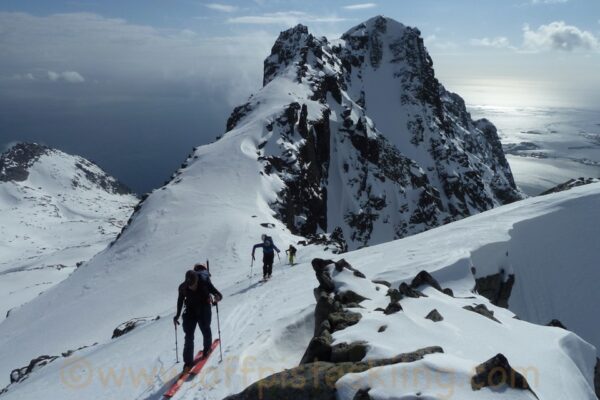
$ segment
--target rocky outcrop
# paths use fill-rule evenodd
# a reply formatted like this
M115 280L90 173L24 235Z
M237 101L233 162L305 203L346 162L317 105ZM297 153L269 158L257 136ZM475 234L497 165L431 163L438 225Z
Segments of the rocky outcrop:
M566 182L556 186L541 193L540 196L556 193L571 189L575 187L581 186L593 183L597 183L600 182L600 178L587 178L581 177L579 178L571 179Z
M158 316L154 318L140 317L142 318L134 318L121 324L113 330L112 339L119 337L129 332L138 327L146 324L150 322L159 320L161 316Z
M515 389L528 390L537 398L537 395L535 394L524 376L512 368L506 358L502 353L497 355L481 364L476 367L476 373L471 379L471 386L474 391L480 390L485 387L497 388L508 387Z
M443 353L442 347L428 347L409 353L405 353L389 359L372 360L367 362L341 362L337 363L321 361L303 365L274 374L253 384L240 393L226 398L226 400L279 400L283 399L292 400L302 400L306 399L317 400L336 400L336 382L345 375L351 373L359 373L367 371L372 368L402 363L408 363L423 359L426 354Z
M10 384L0 391L0 395L8 391L12 385L17 384L27 379L31 373L53 362L58 359L69 357L76 352L95 345L98 343L95 343L90 346L85 346L72 350L65 351L59 356L42 355L31 360L28 365L23 367L12 370L10 374Z
M464 309L481 315L496 322L501 323L499 320L494 317L494 312L490 310L483 304L479 304L474 307L469 305L470 306L465 306L463 307Z
M29 175L29 169L42 155L47 154L52 150L49 147L35 143L18 143L0 156L0 182L17 181L26 181Z
M475 291L479 294L485 297L493 304L500 307L508 308L512 289L515 283L515 278L514 274L507 274L503 269L499 273L474 279L476 283L475 287Z
M425 318L430 320L434 322L439 322L443 320L444 319L442 315L441 315L436 308L429 313L428 314Z
M353 307L358 307L360 303L367 299L362 296L351 291L336 291L330 271L334 269L341 271L345 269L350 271L358 278L364 278L364 274L354 268L344 259L335 262L331 260L313 259L312 265L320 286L314 290L315 297L317 301L315 308L315 326L314 335L300 363L305 364L320 361L329 361L338 362L335 360L354 361L360 361L366 353L366 347L364 343L359 342L348 344L339 344L332 347L332 333L356 324L360 321L361 315L347 309Z
M495 127L487 120L472 121L462 98L446 90L435 77L433 62L426 49L420 31L384 17L378 16L356 26L342 36L343 41L331 42L323 37L314 37L303 24L281 32L264 64L263 90L269 94L281 86L300 85L305 93L289 97L264 124L264 140L257 144L257 159L262 164L264 176L276 175L284 184L271 206L292 232L306 237L333 232L341 248L358 248L411 235L522 198L515 184ZM227 131L243 127L245 122L252 121L263 100L259 93L242 106L236 108L227 122ZM379 98L382 87L391 88L390 97L398 102L384 102Z

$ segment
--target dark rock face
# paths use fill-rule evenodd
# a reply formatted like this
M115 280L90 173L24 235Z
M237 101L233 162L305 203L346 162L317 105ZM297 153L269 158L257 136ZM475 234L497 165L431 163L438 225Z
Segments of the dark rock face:
M334 283L331 277L330 269L334 269L340 272L346 269L352 272L355 277L364 278L364 274L354 268L344 259L335 262L331 260L313 259L312 265L320 286L313 291L317 302L315 309L315 326L314 335L301 360L301 365L318 361L331 361L335 360L358 361L363 358L366 353L366 348L363 343L341 344L332 347L333 340L330 333L342 330L359 322L361 318L361 314L347 310L351 307L358 306L365 298L351 291L336 292Z
M483 304L479 304L474 307L472 306L468 306L462 307L466 310L477 313L496 322L501 323L501 322L494 317L494 312L490 310Z
M80 170L84 175L86 180L98 186L109 193L120 194L132 194L131 190L124 184L112 177L104 173L98 173L91 170L91 167L95 166L94 164L82 158L80 162L76 163L76 168ZM79 186L79 180L76 179L72 181L72 185L75 187Z
M49 153L51 149L45 146L34 143L18 143L0 156L0 182L17 181L26 181L29 175L29 169L41 156Z
M444 319L442 315L439 313L437 309L435 309L431 311L425 318L430 320L434 322L439 322L443 320Z
M404 26L385 17L376 17L351 29L343 35L344 42L334 45L325 38L318 38L310 34L306 26L299 25L281 33L264 63L264 87L279 78L288 79L307 88L309 93L281 106L281 112L264 126L274 146L257 145L258 159L262 164L266 175L276 174L285 184L272 207L291 231L309 238L327 232L333 233L341 248L358 248L374 244L374 236L379 241L405 237L521 198L500 144L496 128L487 120L473 121L461 97L446 90L435 77L432 60L426 50L419 29ZM402 122L384 132L377 129L373 115L379 115L370 101L379 89L371 86L366 75L379 73L383 84L397 90L398 103L390 106L389 114L403 115ZM240 127L243 120L251 118L261 101L251 97L247 103L235 109L227 123L227 131ZM398 137L410 137L408 143L399 145ZM383 76L383 63L394 72ZM380 231L388 232L388 239L374 234ZM347 204L340 210L337 203Z
M411 288L418 288L424 285L428 285L432 287L441 292L443 292L442 288L438 281L429 273L423 270L417 274L417 275L412 281L410 285Z
M253 384L240 393L226 398L226 400L279 400L283 399L296 400L310 399L315 400L334 400L336 396L335 383L346 374L364 372L372 368L401 363L415 362L422 359L426 354L443 353L443 349L439 347L428 347L409 353L401 354L393 358L376 360L365 362L343 362L339 363L323 362L317 362L301 365L295 368L274 374Z
M479 278L476 279L475 291L486 298L493 304L500 307L508 308L509 304L509 299L515 282L515 278L514 274L510 274L507 276L505 272L501 271L500 273Z
M111 338L114 339L123 335L131 331L137 327L146 324L146 323L160 319L160 316L153 318L135 318L125 322L121 324L116 328L114 330Z
M557 319L553 319L553 320L546 324L548 326L561 328L567 330L568 330L562 323L562 322Z
M511 367L505 356L501 354L497 355L481 364L476 367L476 373L471 380L471 386L474 391L480 390L485 387L497 388L507 386L515 389L528 390L537 398L530 386L525 377Z
M600 182L600 178L589 178L579 177L581 178L572 179L566 182L547 190L540 194L540 196L549 194L556 193L574 188L580 186Z

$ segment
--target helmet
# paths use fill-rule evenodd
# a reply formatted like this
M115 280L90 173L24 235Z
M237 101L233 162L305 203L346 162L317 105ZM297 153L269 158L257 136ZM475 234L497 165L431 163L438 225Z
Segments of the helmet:
M266 234L262 234L261 236L261 240L265 241L264 240L268 237L267 236Z

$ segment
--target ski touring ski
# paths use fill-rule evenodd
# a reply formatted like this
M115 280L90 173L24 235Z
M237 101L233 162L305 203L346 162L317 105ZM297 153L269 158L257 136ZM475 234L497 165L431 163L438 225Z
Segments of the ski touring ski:
M205 357L203 357L203 352L201 351L199 352L194 360L194 364L192 368L187 373L181 374L177 380L173 384L170 388L163 396L164 398L169 399L173 397L186 381L195 376L199 374L206 363L208 359L212 353L220 343L219 339L215 339L212 344L209 354Z

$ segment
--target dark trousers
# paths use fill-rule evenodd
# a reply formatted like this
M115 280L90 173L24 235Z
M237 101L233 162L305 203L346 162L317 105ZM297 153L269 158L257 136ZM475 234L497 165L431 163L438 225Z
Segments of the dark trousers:
M274 257L274 253L267 253L263 254L263 275L264 277L271 276L272 272Z
M201 309L194 312L187 312L183 314L183 322L182 326L185 334L185 341L183 351L183 358L185 365L192 365L194 357L194 337L196 326L198 324L203 336L203 349L205 354L210 350L212 342L211 321L212 312L210 304L205 304Z

